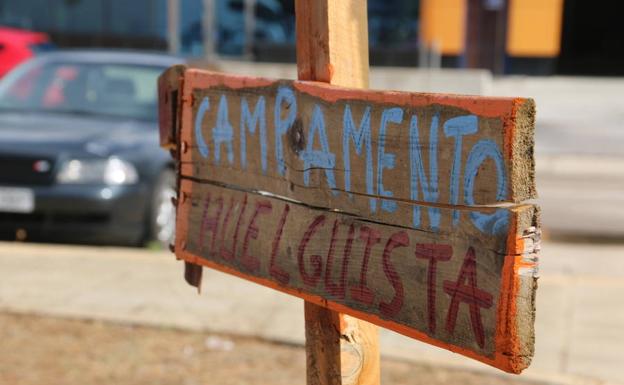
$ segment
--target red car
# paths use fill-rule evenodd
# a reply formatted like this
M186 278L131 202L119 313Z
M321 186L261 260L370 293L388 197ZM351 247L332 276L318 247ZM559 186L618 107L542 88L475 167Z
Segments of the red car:
M22 62L32 57L37 52L51 47L50 39L45 33L33 32L31 31L4 27L0 27L0 77L2 77L13 68Z

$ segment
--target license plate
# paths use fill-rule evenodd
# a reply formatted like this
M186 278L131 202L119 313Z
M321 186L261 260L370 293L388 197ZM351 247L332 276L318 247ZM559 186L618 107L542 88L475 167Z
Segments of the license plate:
M27 188L11 187L0 187L0 212L27 213L34 211L35 202L33 190Z

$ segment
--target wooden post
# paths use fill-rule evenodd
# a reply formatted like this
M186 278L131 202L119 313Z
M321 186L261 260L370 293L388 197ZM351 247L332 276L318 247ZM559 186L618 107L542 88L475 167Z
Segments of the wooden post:
M369 67L368 56L367 0L296 0L297 48L297 58L298 76L300 80L313 80L353 88L367 88ZM307 385L353 384L362 385L374 385L380 383L380 369L378 339L378 327L362 320L305 301L306 354L307 358Z

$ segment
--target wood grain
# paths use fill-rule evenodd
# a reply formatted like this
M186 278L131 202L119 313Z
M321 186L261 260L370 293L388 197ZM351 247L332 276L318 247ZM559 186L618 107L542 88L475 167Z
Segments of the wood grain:
M368 88L368 45L367 8L365 0L331 1L296 0L297 50L297 60L298 76L299 80L314 80L344 86L359 88ZM380 363L378 330L376 326L348 315L324 308L312 302L304 301L305 317L307 367L306 374L308 385L342 384L347 385L380 385Z
M366 0L353 0L337 1L319 0L315 1L301 0L296 0L297 30L297 59L298 79L303 80L312 80L330 84L355 88L368 88L368 75L369 71L368 56L368 29Z
M374 223L364 219L312 208L275 198L182 179L180 192L187 198L179 205L175 254L187 261L213 267L392 329L399 332L480 360L508 371L517 372L529 364L533 343L532 319L534 306L537 213L535 206L525 205L508 209L513 222L507 234L475 238L467 227L461 231L441 234Z
M357 317L424 341L468 356L510 372L519 372L529 364L533 347L533 326L537 232L538 217L535 206L525 205L502 209L509 212L510 226L505 234L485 236L467 220L459 231L436 233L370 222L366 219L314 208L273 197L196 182L183 178L181 182L181 194L186 197L179 205L175 255L187 261L212 267L297 296L321 306Z
M158 90L160 141L161 148L175 149L177 141L177 134L179 130L180 120L181 97L179 97L184 72L186 71L187 67L183 65L176 65L169 68L161 74L158 80Z
M183 75L178 143L182 184L175 254L188 261L213 267L304 298L308 302L363 319L435 345L466 355L515 374L528 365L532 356L536 258L535 239L539 233L536 207L529 205L507 207L479 205L485 203L521 201L534 196L533 171L533 124L534 106L532 100L366 91L342 88L310 82L293 82L231 76L187 69ZM385 136L386 152L395 153L395 165L383 178L386 189L395 195L366 194L366 157L356 156L353 147L350 158L352 169L351 188L327 189L327 168L311 168L307 187L299 154L303 144L293 134L310 137L310 126L293 124L284 135L284 176L274 169L278 163L267 155L264 172L261 145L248 139L246 151L241 151L241 144L233 136L231 164L227 157L227 145L222 142L217 147L211 144L219 118L219 100L223 94L228 101L228 113L221 112L222 121L235 122L244 98L253 107L263 95L268 110L280 87L290 87L297 100L301 121L311 121L314 105L323 106L329 123L339 118L349 103L354 116L361 116L368 105L378 121L386 108L400 108L425 123L417 129L421 154L418 187L421 199L412 199L413 146L405 145L415 133L400 124L393 136ZM419 252L424 261L440 258L437 275L420 266L420 288L414 282L404 288L404 295L412 295L412 309L421 308L431 297L434 304L443 303L430 317L421 311L413 320L401 312L390 318L387 305L383 314L379 303L370 304L370 292L390 296L396 282L387 278L393 274L383 268L383 248L364 257L365 245L352 246L361 258L355 264L376 258L377 264L368 283L382 285L370 291L363 289L353 297L335 298L333 292L311 290L308 283L325 279L299 272L300 282L285 284L280 276L297 276L297 264L264 274L253 274L244 268L263 266L268 258L293 258L306 229L319 212L328 212L327 222L338 221L342 237L333 238L326 224L315 255L327 256L332 239L345 250L345 223L357 223L361 243L364 224L383 227L386 243L394 233L405 231L411 244L442 245L444 249ZM240 210L242 197L270 193L266 199L272 202L270 232L277 231L280 216L279 203L290 202L290 215L301 221L283 225L285 250L269 248L270 240L264 241L264 248L257 249L255 224L244 247L244 235L233 236L234 219L223 225L244 259L242 265L225 263L196 248L203 219L201 206L184 204L206 193L207 189L220 189L226 216L229 199L235 196ZM465 136L458 157L454 141L444 136L444 122L467 115L476 116L479 126L473 137ZM486 159L465 176L474 148L484 141L492 144L502 155L503 179L496 162ZM342 142L340 124L326 124L327 143L329 147ZM267 154L275 153L275 133L270 131L275 122L268 111L266 124ZM423 179L431 183L433 174L438 177L437 199L424 199ZM467 297L465 283L478 281L485 294L476 299ZM455 192L458 202L453 201L453 165L461 165ZM197 111L205 99L211 106L196 126ZM431 137L438 134L438 149L435 157L430 157ZM380 159L380 141L371 140L371 154ZM210 156L203 156L198 145L199 131ZM453 248L452 263L445 264L445 247ZM381 210L384 201L392 201L394 211ZM436 276L434 289L422 283ZM333 167L334 174L344 176L345 168ZM371 126L371 136L380 138L379 129ZM251 218L242 216L241 227L253 222ZM415 267L413 257L410 263L398 276ZM221 149L221 161L215 162L216 147ZM506 187L506 195L499 196L501 181ZM257 124L253 139L258 140L261 130ZM341 273L334 263L330 276ZM376 201L377 211L371 211L371 199ZM259 213L257 220L269 220L265 214ZM242 168L242 155L247 157L248 163ZM257 257L247 260L247 251Z

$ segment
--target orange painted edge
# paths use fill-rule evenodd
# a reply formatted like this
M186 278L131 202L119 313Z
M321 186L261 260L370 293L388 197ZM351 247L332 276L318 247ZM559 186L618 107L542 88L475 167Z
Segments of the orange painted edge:
M278 81L260 77L253 77L238 75L232 75L211 71L195 69L192 69L187 71L185 75L189 84L192 83L192 88L208 88L218 86L223 86L234 89L261 87L266 87L271 85Z
M360 89L334 86L326 83L310 81L284 80L226 74L203 70L194 69L186 71L187 85L191 90L195 88L206 88L218 86L236 89L263 87L271 86L278 82L289 82L294 89L312 96L320 98L327 102L336 102L342 100L352 100L373 103L392 104L408 107L419 107L434 104L438 104L462 108L472 113L483 117L509 119L511 116L514 102L522 98L474 96L475 95L442 94Z
M508 231L507 246L507 252L501 273L501 284L499 300L497 311L497 329L495 338L497 349L508 353L504 358L506 365L509 365L510 372L515 373L519 373L525 368L518 364L519 348L516 319L517 312L516 299L519 287L519 277L517 274L518 269L517 264L518 260L518 256L514 255L519 250L523 250L523 240L517 236L517 213L511 212L512 218Z
M503 128L504 132L503 143L503 150L504 152L503 157L508 160L507 164L509 164L511 169L508 171L509 179L513 180L514 173L513 150L516 134L516 119L519 107L524 103L525 99L521 98L516 98L512 100L511 109L511 113L509 117L503 121ZM511 189L509 200L516 202L515 190Z
M502 272L501 293L508 293L507 296L503 296L499 297L498 317L497 324L500 329L497 333L497 346L500 346L501 351L506 351L508 355L507 359L511 367L511 373L519 373L528 366L529 361L525 361L523 358L522 346L524 342L518 332L519 328L517 323L519 311L517 301L521 284L521 280L520 269L527 268L535 269L537 262L529 262L524 260L525 247L525 243L518 231L518 213L511 210L512 219L507 241L507 252L504 263Z
M534 268L537 263L525 262L523 256L525 249L524 241L518 231L518 214L511 209L512 219L508 230L507 251L502 271L501 293L508 293L508 296L499 296L498 316L497 325L498 329L496 337L497 341L496 345L500 347L501 351L507 351L509 355L507 359L511 367L513 373L519 373L528 366L522 359L521 344L517 322L518 310L516 301L521 285L519 272L521 268L528 267ZM514 142L516 138L516 121L518 112L527 99L521 98L515 98L512 102L512 113L510 119L504 122L504 155L513 169L514 166ZM511 169L509 173L513 176L515 170ZM516 196L510 198L515 200Z

